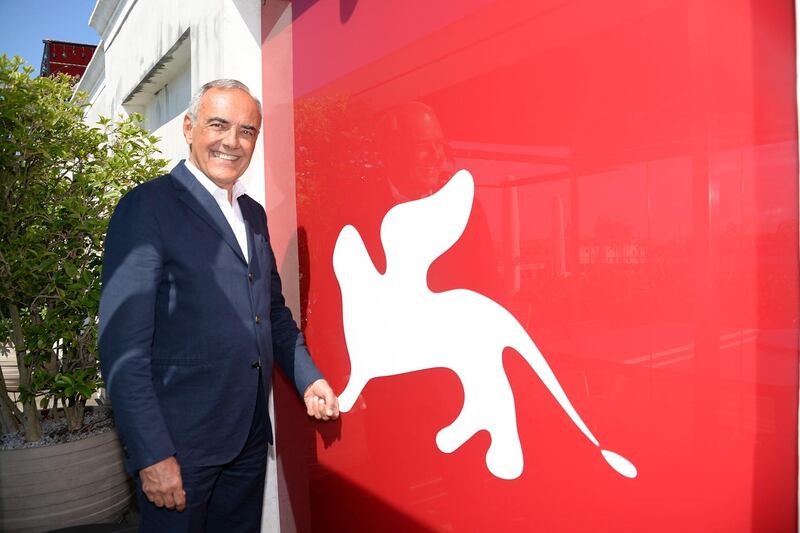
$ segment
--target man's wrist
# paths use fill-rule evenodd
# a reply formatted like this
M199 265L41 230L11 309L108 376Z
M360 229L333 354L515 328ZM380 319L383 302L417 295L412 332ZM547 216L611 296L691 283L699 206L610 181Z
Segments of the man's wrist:
M311 391L314 386L319 382L325 382L327 381L323 378L317 378L317 379L310 383L306 388L303 394L303 397L306 397Z

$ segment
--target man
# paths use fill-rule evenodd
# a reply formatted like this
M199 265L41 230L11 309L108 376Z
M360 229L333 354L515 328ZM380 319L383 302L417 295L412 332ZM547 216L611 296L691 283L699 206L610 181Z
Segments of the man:
M284 302L263 208L245 194L239 178L247 168L256 145L261 119L260 104L243 84L234 80L218 80L205 84L193 97L182 127L191 155L166 174L139 186L122 198L110 222L105 248L99 341L102 370L114 408L116 422L129 470L136 479L142 531L180 532L185 531L259 531L268 441L273 442L266 404L274 359L304 398L309 416L324 420L338 418L338 399L311 360L301 334Z

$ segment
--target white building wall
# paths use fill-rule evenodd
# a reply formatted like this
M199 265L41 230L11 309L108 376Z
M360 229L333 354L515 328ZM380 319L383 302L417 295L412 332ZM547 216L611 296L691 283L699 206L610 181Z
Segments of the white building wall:
M174 98L167 103L166 93L171 91L175 82L180 90L188 81L189 95L205 82L218 78L235 78L246 84L256 96L261 94L261 1L255 0L98 0L89 24L100 33L102 51L90 65L78 88L96 97L87 113L87 121L101 116L128 115L131 111L146 112L146 125L159 125L152 132L161 138L159 145L164 156L173 164L187 155L188 151L182 137L180 124L188 99L183 106ZM249 169L244 176L251 196L264 205L263 156L263 142L260 138ZM188 74L183 58L176 60L167 55L183 36L188 40Z
M181 126L190 95L206 82L218 78L235 78L246 84L256 96L262 95L261 24L261 0L98 0L89 22L101 37L100 45L77 88L88 93L90 105L86 113L86 121L95 124L100 116L113 117L138 112L145 116L145 126L160 138L159 145L163 155L173 165L188 155ZM268 463L262 531L280 531L275 452L272 446ZM265 202L263 138L260 137L249 168L243 177L248 187L248 194L264 206ZM275 417L270 397L270 413Z
M174 118L183 115L186 110L186 103L189 99L192 91L191 82L191 66L188 62L177 72L175 77L154 95L145 111L145 127L151 131L159 128Z

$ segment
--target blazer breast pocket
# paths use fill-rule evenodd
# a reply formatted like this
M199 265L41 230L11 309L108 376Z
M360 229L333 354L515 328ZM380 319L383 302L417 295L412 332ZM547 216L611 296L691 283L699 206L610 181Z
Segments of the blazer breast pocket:
M272 258L271 257L270 244L266 237L262 235L255 235L254 242L254 246L256 250L255 258L257 259L258 263L257 265L250 265L268 274L269 274L270 266Z

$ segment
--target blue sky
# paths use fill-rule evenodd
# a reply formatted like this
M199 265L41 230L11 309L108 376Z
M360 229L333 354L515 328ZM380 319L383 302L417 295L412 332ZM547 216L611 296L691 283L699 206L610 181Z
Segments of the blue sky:
M0 54L12 55L20 55L33 66L38 74L43 52L43 39L47 39L94 44L99 44L99 37L93 28L88 26L88 21L97 0L0 0Z

